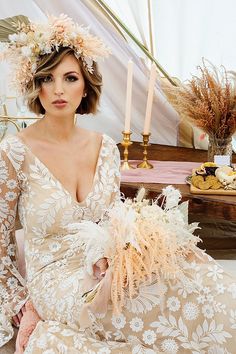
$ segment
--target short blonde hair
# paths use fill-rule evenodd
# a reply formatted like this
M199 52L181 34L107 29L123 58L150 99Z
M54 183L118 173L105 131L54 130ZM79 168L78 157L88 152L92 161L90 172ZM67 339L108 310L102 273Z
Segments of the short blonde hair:
M39 60L37 65L37 69L32 80L28 84L26 90L27 103L29 110L38 115L40 114L44 114L45 110L41 103L39 98L39 94L41 89L41 79L50 73L50 71L56 67L62 60L65 56L70 55L74 55L74 51L70 48L63 47L58 50L46 55L41 56ZM79 57L78 61L80 65L81 72L83 76L85 83L85 87L86 97L83 97L81 102L75 113L82 114L96 113L98 106L101 93L102 83L102 77L98 70L97 63L93 61L93 73L88 72L82 63Z

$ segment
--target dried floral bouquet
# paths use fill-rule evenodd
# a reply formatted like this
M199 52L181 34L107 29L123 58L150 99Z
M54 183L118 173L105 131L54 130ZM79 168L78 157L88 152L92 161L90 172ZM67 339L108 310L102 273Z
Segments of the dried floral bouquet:
M193 235L193 233L198 227L197 223L188 224L188 201L180 204L181 196L180 192L171 186L167 186L163 191L161 196L156 200L151 202L143 198L145 190L141 189L134 200L126 199L122 202L116 204L113 208L109 210L108 219L100 224L103 229L107 230L111 237L106 242L106 253L109 260L109 267L112 271L111 297L114 311L119 313L124 305L126 296L130 298L136 295L140 285L145 281L152 280L152 276L158 279L166 278L167 280L174 279L190 281L189 275L185 274L184 267L187 256L196 252L196 244L200 241L199 237ZM161 206L157 205L161 197L162 201Z

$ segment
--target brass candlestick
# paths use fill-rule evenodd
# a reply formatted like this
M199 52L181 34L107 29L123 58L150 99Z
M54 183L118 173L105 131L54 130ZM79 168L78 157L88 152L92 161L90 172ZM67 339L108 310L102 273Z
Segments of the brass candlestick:
M149 142L149 138L151 134L150 133L146 134L142 133L143 139L143 143L142 143L139 145L143 146L143 162L140 163L136 166L139 168L153 169L153 165L148 162L147 157L147 150L148 146L150 146Z
M124 158L123 162L121 166L121 170L127 170L135 168L131 166L128 161L128 149L131 144L132 146L132 142L130 141L130 137L132 133L130 132L124 132L124 131L122 132L123 136L123 141L121 143L123 147L124 145Z

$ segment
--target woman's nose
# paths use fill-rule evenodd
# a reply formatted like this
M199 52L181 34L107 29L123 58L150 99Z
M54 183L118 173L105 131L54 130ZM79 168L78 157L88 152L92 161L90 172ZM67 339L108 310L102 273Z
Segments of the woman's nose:
M62 95L64 93L63 84L61 80L55 80L54 89L54 93L57 95Z

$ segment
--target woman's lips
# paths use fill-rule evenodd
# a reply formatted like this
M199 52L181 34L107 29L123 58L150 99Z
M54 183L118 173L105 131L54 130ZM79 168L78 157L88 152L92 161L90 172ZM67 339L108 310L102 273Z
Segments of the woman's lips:
M66 106L67 105L67 101L63 100L56 100L51 103L56 107L61 108L62 108Z

